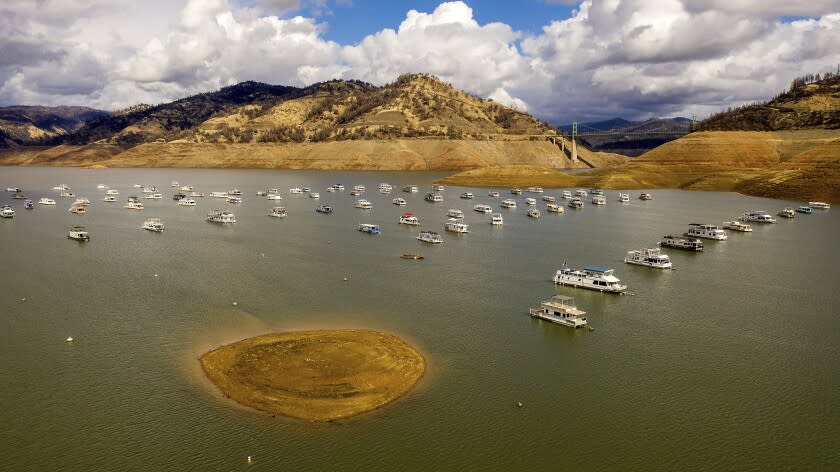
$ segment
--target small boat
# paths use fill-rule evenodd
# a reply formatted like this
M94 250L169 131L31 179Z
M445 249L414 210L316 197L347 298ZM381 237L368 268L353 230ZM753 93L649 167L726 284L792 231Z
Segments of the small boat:
M228 193L229 196L241 196L242 194L242 193L239 189L235 188L233 189L231 189Z
M652 200L653 198L651 194L649 193L642 193L639 195L639 199L645 201Z
M188 196L184 193L182 192L178 192L173 195L173 200L178 201L187 197Z
M584 189L579 189L575 191L575 196L579 197L584 198L588 196L588 192Z
M465 192L460 195L460 198L465 199L472 199L474 198L474 194L469 192Z
M693 251L703 251L704 247L703 242L699 239L693 238L689 239L673 235L665 235L659 243L660 246Z
M443 238L436 232L428 230L424 230L419 233L420 234L415 238L423 242L434 244L439 244L443 242Z
M590 195L605 195L604 191L600 189L596 188L594 188L589 190Z
M141 184L133 184L133 187L136 188L142 188L145 187Z
M525 203L528 205L536 205L537 202L535 198L530 198L530 197L525 199Z
M601 194L594 194L592 199L592 203L595 205L606 205L607 201L606 200L606 196L605 196Z
M277 207L273 207L269 215L270 216L278 218L284 218L287 216L287 212L285 207L279 206Z
M196 198L200 198L205 197L205 194L203 192L199 192L193 191L195 192L191 192L189 196L192 197Z
M227 199L228 195L229 196L227 192L212 191L209 196L212 198L222 198Z
M15 211L8 205L4 205L0 210L0 217L5 218L13 218L15 215Z
M304 193L310 193L311 191L310 187L303 187L303 189L302 189Z
M158 218L150 218L143 222L142 229L154 232L163 232L165 228L160 219Z
M142 192L146 194L157 193L157 187L153 186L149 187L143 187Z
M73 226L67 233L67 238L70 239L82 242L86 242L90 240L89 232L82 226Z
M488 191L488 196L495 198L499 198L500 197L500 193L497 191L490 191L489 193Z
M354 186L353 190L360 192L362 192L366 191L366 186L364 185L358 185Z
M157 192L153 192L155 193L151 193L145 194L143 198L146 199L162 199L162 194Z
M535 208L530 208L527 213L527 216L533 218L539 218L541 215L541 211Z
M619 196L618 201L621 203L629 203L630 199L630 197L628 193L619 193Z
M207 216L207 221L216 223L227 224L231 224L236 223L235 215L231 212L224 211L218 210L214 210L209 212Z
M420 225L418 218L411 212L406 212L400 217L399 222L400 224L413 225Z
M507 208L511 209L512 208L516 208L516 201L511 199L506 199L501 202L500 206L503 208Z
M513 195L522 195L523 191L519 188L513 188L509 191Z
M785 218L794 218L795 216L795 212L793 208L787 207L783 209L778 213L778 216Z
M439 185L433 185L433 190L437 192L438 191L440 191L441 192L445 190L445 187L442 185L437 184Z
M143 210L144 208L143 204L138 201L128 201L124 207L125 209L136 210Z
M464 212L458 209L450 209L447 211L447 215L449 218L453 218L460 219L464 218Z
M69 208L69 212L75 214L83 215L86 214L86 210L85 206L78 205L74 205Z
M233 195L229 195L227 199L226 198L227 203L236 204L241 204L243 199L239 196Z
M573 196L571 192L572 191L564 190L563 190L561 194L561 198L564 199L571 199Z
M266 196L267 200L282 200L282 196L278 194L270 193Z
M572 287L596 290L603 292L614 293L621 293L625 292L627 288L614 274L615 270L592 266L588 266L583 269L577 269L567 268L564 262L564 267L556 271L552 281L556 284L572 286Z
M196 206L196 200L195 200L191 198L185 198L178 201L178 205L181 206Z
M372 203L365 199L360 199L355 202L354 206L357 208L361 209L368 210L372 208Z
M268 193L267 191L263 191L261 190L256 192L256 196L259 196L264 197L268 195Z
M327 214L331 214L333 212L333 208L332 207L328 205L322 204L317 207L315 211L319 213Z
M776 220L772 216L767 213L763 211L753 211L751 212L745 212L739 219L742 221L754 222L763 223L776 223Z
M723 222L722 226L723 228L739 232L753 232L751 225L743 223L739 221L735 220L736 221L729 221Z
M338 191L344 191L345 189L345 187L341 184L335 184L331 187Z
M12 193L17 193L22 192L22 189L21 189L17 187L8 187L7 186L6 191Z
M108 189L109 187L108 185L102 184L98 184L96 188L101 190Z
M75 195L74 193L67 191L65 191L60 193L60 197L74 197Z
M401 254L401 258L405 259L416 260L421 260L425 257L419 254L414 254L404 253L406 254Z
M379 193L386 194L390 194L392 190L392 186L388 184L380 184L379 188L378 189Z
M350 195L355 196L359 196L363 194L364 192L365 191L356 190L352 190L350 193Z
M563 214L564 212L564 208L558 204L554 203L550 203L546 205L546 211L554 213Z
M22 193L15 193L12 197L12 199L21 200L26 199L26 196Z
M830 204L825 202L815 201L811 202L807 205L814 209L830 209Z
M640 250L634 250L628 251L624 261L626 263L661 269L672 269L672 264L668 255L662 254L661 253L659 248L647 248Z
M184 192L193 191L194 189L195 188L191 185L184 185L179 187L179 190Z
M496 226L502 226L504 223L502 215L499 213L495 213L491 215L490 224Z
M715 225L705 224L693 223L689 225L689 230L684 235L684 236L708 239L717 240L727 240L728 238L726 233Z
M574 209L583 209L584 207L584 203L582 199L578 197L574 197L568 202L567 206Z
M473 209L478 212L485 213L491 213L493 208L489 205L483 204L476 204Z
M89 206L91 203L89 199L87 198L82 197L76 199L73 205L76 206L76 205L81 206Z
M34 205L31 199L27 199L24 203L24 208L27 209L33 209L34 207Z
M534 187L530 187L526 190L530 193L536 193L540 194L544 192L544 190L542 187L536 186L532 186Z
M44 197L39 200L38 203L42 205L56 205L56 201L55 200L50 198Z
M362 223L358 225L358 231L378 235L381 231L379 226L374 224Z
M399 197L393 199L392 202L394 205L403 206L407 204L406 200L403 198Z
M798 208L797 206L796 212L797 212L805 214L810 214L814 211L813 210L810 206L799 206Z
M469 233L469 225L465 224L460 219L450 218L445 225L445 230L451 232L463 234Z
M116 197L112 195L107 195L107 196L103 198L103 202L109 202L109 203L118 201L117 200Z
M411 193L415 193L419 192L419 187L416 185L407 185L402 188L403 193L404 192Z
M69 187L65 184L61 184L57 186L55 186L51 189L58 191L65 191L69 189Z
M177 181L172 181L171 183L171 187L177 187L179 186L179 182Z
M424 197L425 200L431 202L442 202L443 200L443 196L439 194L430 192L431 193L426 193Z
M119 195L119 191L115 189L110 189L106 191L106 195Z
M552 203L556 202L556 198L554 196L548 195L544 195L541 199L545 202Z
M540 307L530 307L529 312L531 317L555 323L572 328L582 328L587 325L586 312L577 309L573 298L561 295L555 295L551 299L541 302Z
M320 194L316 192L311 192L309 195L310 198L314 199L318 199L320 198Z

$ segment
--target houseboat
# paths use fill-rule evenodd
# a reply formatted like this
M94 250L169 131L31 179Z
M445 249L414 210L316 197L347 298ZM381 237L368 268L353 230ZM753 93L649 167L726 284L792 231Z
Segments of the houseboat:
M564 267L556 271L552 281L556 284L565 285L579 288L583 288L611 293L624 293L627 288L614 274L614 270L592 266L588 266L583 269L566 268L564 262Z
M727 240L728 238L727 233L715 225L706 224L692 223L689 227L688 231L684 233L684 236L716 240Z
M630 264L638 265L661 269L672 269L672 264L668 255L662 254L659 248L647 248L640 250L634 250L628 251L623 262Z
M572 328L582 328L587 325L586 312L577 309L573 298L561 295L555 295L551 299L543 301L538 307L531 307L529 310L531 317L555 323Z
M678 249L693 251L703 251L704 245L701 240L694 238L685 238L680 236L670 235L665 235L659 243L660 247L668 247Z

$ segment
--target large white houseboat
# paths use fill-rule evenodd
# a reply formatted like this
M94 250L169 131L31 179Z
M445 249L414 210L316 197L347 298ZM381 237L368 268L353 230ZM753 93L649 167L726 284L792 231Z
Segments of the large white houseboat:
M663 269L671 269L672 265L669 256L661 253L659 248L646 248L641 250L632 250L627 252L624 262L630 264L640 265L648 267Z
M537 307L531 307L529 310L531 317L536 318L574 328L581 328L587 326L586 312L577 309L573 298L561 295L556 295L550 299L544 301Z
M625 292L627 288L614 274L614 270L592 266L588 266L583 269L566 268L565 263L563 268L557 270L553 278L553 282L557 284L589 289L612 293L621 293Z
M217 223L227 224L231 224L236 223L235 215L231 212L224 211L218 210L214 210L207 214L207 221Z
M694 238L685 238L680 236L670 235L665 235L659 243L660 246L693 251L703 251L704 246L701 240Z
M692 223L689 226L688 232L684 233L685 236L692 237L716 240L727 240L728 238L727 233L715 225L708 224Z
M751 212L745 212L740 218L740 220L746 222L769 223L776 223L776 219L775 219L769 214L763 211L753 211Z

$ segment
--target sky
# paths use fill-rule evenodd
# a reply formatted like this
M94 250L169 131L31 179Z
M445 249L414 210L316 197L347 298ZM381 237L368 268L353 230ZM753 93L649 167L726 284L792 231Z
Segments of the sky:
M358 79L382 86L404 73L429 72L461 89L509 105L556 124L621 117L629 119L676 116L703 117L727 107L769 99L787 88L793 78L803 74L836 71L840 62L840 0L476 0L452 1L286 0L3 0L0 4L0 105L82 105L114 111L139 103L157 104L247 80L300 86L331 79Z

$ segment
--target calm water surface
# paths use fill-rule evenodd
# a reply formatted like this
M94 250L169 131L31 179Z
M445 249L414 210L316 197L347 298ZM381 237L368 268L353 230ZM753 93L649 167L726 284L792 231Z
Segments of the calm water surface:
M753 208L771 211L800 204L731 194L656 190L653 201L620 205L610 190L606 207L527 219L525 205L504 213L505 227L491 228L488 216L471 211L475 203L499 204L482 189L471 189L476 200L459 200L461 188L447 187L444 204L425 203L422 196L440 174L203 170L100 170L0 168L0 186L21 186L30 198L55 197L59 205L26 211L6 193L0 197L16 206L17 217L0 221L3 265L0 304L0 470L586 470L836 470L840 465L840 301L837 208L754 228L753 234L731 234L728 242L709 242L701 255L667 250L678 270L666 272L622 264L625 251L653 245L662 234L684 231L688 222L721 222ZM196 358L212 347L265 331L358 326L398 334L427 356L428 372L415 391L383 409L337 424L313 424L274 417L232 405L204 380ZM613 296L552 285L549 277L564 263L614 267L634 296ZM596 331L573 330L529 319L527 307L558 293L574 296ZM462 208L473 231L432 248L414 240L418 229L396 224L403 210L415 211L426 227L442 233L447 208ZM206 197L194 208L178 207L172 199L172 179L208 193L240 187L245 202L235 207ZM122 209L134 183L156 184L164 193L163 201L144 200L144 212ZM49 189L62 182L93 202L85 217L68 213L71 201ZM316 200L287 193L292 186L309 186L337 209L333 215L315 214ZM204 222L207 210L232 207L239 223L226 227ZM356 210L349 192L354 184L366 184L373 211ZM67 228L80 222L89 228L93 241L83 245L65 238ZM161 217L167 230L158 235L139 229L144 218ZM274 187L284 191L281 203L255 197L255 191ZM120 190L119 203L105 204L98 182ZM358 222L380 223L383 233L376 237L355 231ZM287 206L289 217L280 221L266 215L274 204ZM392 196L375 192L379 181L396 186ZM402 252L421 252L424 261L401 260ZM421 185L419 194L398 191L405 184ZM345 193L325 192L332 183L344 183ZM405 209L390 204L397 195L409 200Z

